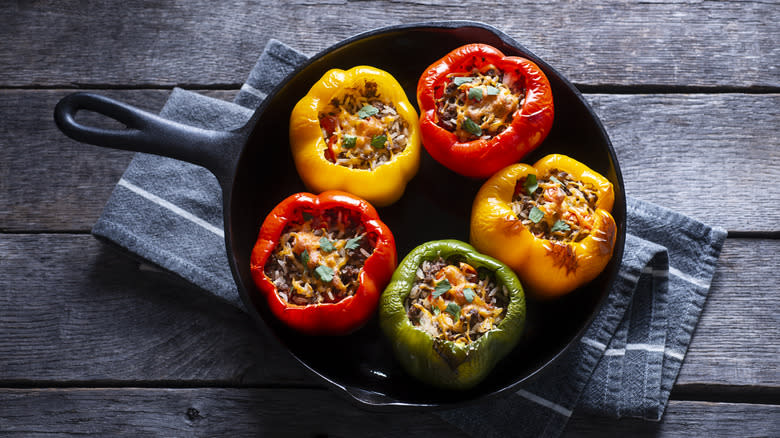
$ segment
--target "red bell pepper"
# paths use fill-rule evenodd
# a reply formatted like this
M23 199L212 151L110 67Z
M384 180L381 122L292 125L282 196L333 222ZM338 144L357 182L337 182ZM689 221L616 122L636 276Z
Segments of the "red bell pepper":
M266 300L271 311L277 318L292 328L306 334L319 335L338 335L347 334L359 328L370 319L375 312L381 292L387 284L397 264L397 256L394 238L388 227L379 219L377 211L367 201L345 192L326 191L317 196L310 193L296 193L278 204L264 220L250 258L250 268L254 282ZM343 262L357 252L364 252L361 258L370 253L357 274L357 288L344 296L337 296L337 292L343 290L342 273ZM346 226L339 229L361 230L359 237L328 240L328 225L337 218ZM301 297L294 294L294 290L312 291L315 287L301 279L316 276L320 280L316 286L322 294L312 303L295 303ZM280 238L303 229L307 232L296 245L280 242ZM269 275L280 272L280 265L285 265L283 270L290 278L281 282L287 293L280 290ZM342 262L341 266L327 266L328 257L335 257ZM287 253L283 262L279 263L277 256ZM297 289L290 288L290 284L297 284Z
M417 97L421 115L420 126L423 145L432 157L447 168L464 176L484 178L508 165L516 162L542 143L552 126L554 115L552 90L545 75L536 64L524 58L505 55L494 47L484 44L469 44L454 50L427 68L418 82ZM457 87L458 98L457 103L471 108L455 120L445 120L442 97L447 92L452 93L453 87ZM485 73L501 78L498 83L486 84ZM494 116L502 111L510 111L500 117L506 122L496 123ZM500 90L502 87L513 91L514 98ZM468 138L462 137L464 131L472 135ZM511 113L511 120L506 116Z

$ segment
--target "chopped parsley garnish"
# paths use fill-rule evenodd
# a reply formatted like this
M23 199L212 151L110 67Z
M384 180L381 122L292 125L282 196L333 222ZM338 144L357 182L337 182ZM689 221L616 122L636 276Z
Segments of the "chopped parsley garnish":
M570 230L570 226L565 222L562 220L557 220L549 231L552 233L559 231L566 231Z
M328 238L323 236L319 241L320 247L323 251L327 253L331 252L335 250L335 247L332 243Z
M387 141L387 136L383 134L384 135L379 135L372 138L371 142L371 146L377 149L381 149L384 148L385 144Z
M357 249L360 245L360 241L362 240L362 236L357 236L348 240L345 246L345 249L351 250L353 249Z
M463 123L463 128L470 133L477 136L481 136L482 135L482 131L481 127L472 120L470 118L466 118Z
M499 89L495 87L491 86L487 86L486 89L486 94L489 96L494 95L498 95L499 93Z
M464 288L463 291L464 298L465 298L467 302L471 303L473 301L474 297L474 293L473 289L469 288Z
M455 321L459 320L460 319L461 307L457 304L453 302L450 302L445 309L446 312L450 313Z
M452 82L457 86L460 86L466 83L472 82L475 78L476 77L455 77Z
M301 262L303 263L304 267L308 268L308 265L310 261L310 257L308 252L309 251L305 250L300 254Z
M319 265L314 271L315 275L324 282L331 282L333 279L333 273L334 273L333 269L327 266L323 265Z
M446 279L444 279L436 285L435 289L432 295L434 299L435 298L436 298L447 292L451 289L451 285L449 281Z
M344 148L350 149L355 147L356 143L357 137L353 135L344 135L342 138L342 144Z
M532 174L529 174L526 178L524 185L525 189L528 194L531 195L537 190L538 186L538 184L536 176Z
M378 114L379 110L375 107L369 104L368 104L364 106L357 112L357 116L363 119L367 118L374 115Z
M529 211L528 218L534 223L538 223L544 218L544 214L542 210L535 206Z
M481 101L483 97L483 93L481 88L474 87L474 88L469 89L468 94L468 98L477 101Z

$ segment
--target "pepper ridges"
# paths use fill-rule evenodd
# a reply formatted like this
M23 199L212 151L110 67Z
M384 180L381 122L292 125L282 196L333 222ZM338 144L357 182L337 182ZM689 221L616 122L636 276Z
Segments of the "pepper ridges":
M250 257L250 268L253 280L267 302L272 313L280 320L295 330L312 335L340 335L347 334L361 327L374 315L381 293L390 278L397 263L397 257L394 237L389 229L380 219L374 207L364 200L348 193L337 191L327 191L317 195L306 193L298 193L290 196L277 205L265 219ZM359 275L359 285L355 293L336 302L302 305L292 304L281 298L277 292L277 288L264 271L266 263L279 242L279 238L290 223L301 219L303 212L321 213L333 208L344 208L358 215L362 224L375 241L373 251L366 259Z
M514 273L508 266L491 257L479 253L469 244L455 240L441 240L424 243L412 250L399 265L380 300L379 319L381 329L392 345L396 357L406 371L421 381L440 388L464 390L475 386L485 379L499 361L513 349L521 337L525 323L525 299L522 286ZM413 325L404 306L404 301L409 294L417 277L417 269L425 261L440 258L447 260L453 258L461 260L476 269L485 269L493 273L497 282L509 290L509 300L505 315L498 325L474 341L466 345L438 338Z
M417 88L417 98L420 110L420 129L423 145L433 158L452 171L468 177L486 178L507 165L517 161L540 145L552 127L554 112L552 91L546 76L536 64L524 58L505 55L494 47L484 44L469 44L454 50L427 68L420 78ZM474 70L486 69L492 66L515 77L524 90L522 104L513 112L511 124L499 133L489 138L481 137L481 131L473 141L461 141L454 132L442 126L437 109L437 99L442 95L451 74L467 74ZM472 119L465 119L470 123L466 130L476 124Z
M559 297L593 280L606 266L612 256L616 235L616 224L610 213L614 202L613 186L606 178L579 162L565 155L553 154L540 159L532 166L524 164L513 164L499 171L483 184L473 202L470 231L470 242L480 251L496 258L510 266L518 275L530 296L542 299ZM536 236L524 225L511 206L519 181L533 174L538 179L550 173L554 169L567 172L576 180L585 182L592 186L598 196L592 217L586 223L590 234L578 241L554 240Z
M332 69L325 73L296 105L291 113L289 133L291 149L297 171L307 188L314 192L329 190L341 190L352 193L379 207L390 205L401 197L409 180L415 175L419 167L420 145L418 117L400 84L389 73L370 66L358 66L348 70ZM323 137L320 114L340 92L351 87L365 87L367 80L377 85L375 91L384 101L392 103L396 112L408 125L407 143L404 150L373 169L362 169L346 167L333 162L333 145ZM366 113L359 116L368 119L376 114ZM350 138L350 143L346 148L354 148L354 140ZM323 124L333 124L332 120L323 119ZM371 139L379 142L379 136Z

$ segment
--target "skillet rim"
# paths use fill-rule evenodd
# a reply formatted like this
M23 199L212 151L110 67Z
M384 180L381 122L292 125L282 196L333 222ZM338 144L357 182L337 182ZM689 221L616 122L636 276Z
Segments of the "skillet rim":
M359 407L375 410L385 410L399 408L452 408L490 398L518 387L538 377L540 373L556 362L580 340L608 300L610 290L615 280L623 255L626 234L625 227L626 208L625 187L616 153L609 137L600 119L581 93L565 76L499 29L481 22L465 20L427 21L387 26L358 33L318 52L292 71L270 91L245 125L235 131L243 135L244 140L234 161L231 176L223 190L223 204L226 247L232 274L242 301L260 331L268 334L302 366ZM338 382L321 373L293 352L274 331L255 306L249 291L255 286L245 284L240 274L238 265L239 261L232 243L234 232L232 225L232 208L236 177L258 121L266 111L277 94L294 78L313 64L335 51L368 38L396 32L426 30L455 30L462 28L477 28L491 33L505 44L514 48L541 67L547 74L551 73L567 87L589 113L604 141L609 156L608 160L615 169L616 197L615 208L619 209L619 216L625 219L618 224L615 246L610 264L601 275L607 275L601 295L589 316L565 346L525 376L501 388L481 394L471 399L451 403L431 402L413 402L390 400L388 396Z

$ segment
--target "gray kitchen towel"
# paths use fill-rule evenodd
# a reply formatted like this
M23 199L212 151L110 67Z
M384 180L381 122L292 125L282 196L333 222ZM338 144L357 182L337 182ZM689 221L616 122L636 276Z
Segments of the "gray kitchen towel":
M610 417L636 417L657 421L661 418L707 296L726 232L659 206L629 197L627 201L627 236L622 264L606 304L580 341L565 357L521 390L481 402L481 406L435 413L473 436L559 436L574 410ZM150 263L173 273L243 309L228 266L222 224L221 193L215 177L199 166L148 154L137 154L120 180L92 232L96 237L114 244ZM276 83L306 60L306 56L272 39L232 103L175 88L160 114L164 117L203 128L228 129L243 125Z

